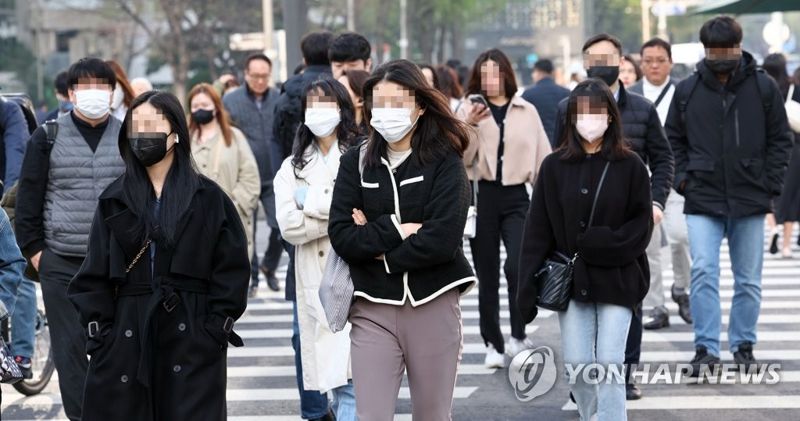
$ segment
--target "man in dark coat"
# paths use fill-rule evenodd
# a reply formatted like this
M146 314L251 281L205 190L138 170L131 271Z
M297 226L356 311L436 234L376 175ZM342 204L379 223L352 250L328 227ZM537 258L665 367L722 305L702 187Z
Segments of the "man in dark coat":
M68 294L79 314L82 325L88 327L87 352L92 356L85 382L85 403L81 421L105 421L118 419L142 421L171 420L216 421L226 419L226 344L241 346L243 341L233 330L234 323L246 309L249 266L246 237L236 209L225 193L212 181L202 177L188 207L177 221L174 246L156 240L148 253L143 253L143 239L130 234L131 228L142 224L125 197L123 181L120 177L102 193L92 227L87 255L81 269L69 285Z
M587 40L583 47L585 68L589 77L599 78L607 83L615 95L620 110L624 135L632 150L637 153L648 166L651 173L651 193L653 205L653 221L655 226L647 252L648 260L659 259L662 239L660 224L663 218L663 212L672 184L674 165L671 149L656 109L652 103L643 97L625 90L624 86L618 80L620 59L622 55L622 46L617 38L607 34L599 34ZM639 305L632 319L629 333L625 364L629 367L628 375L639 361L641 349L642 321L641 305ZM559 138L565 123L564 118L568 101L564 100L559 105L557 120L556 137ZM636 384L627 383L627 399L639 399L641 394ZM652 266L660 267L659 263Z
M223 96L224 106L229 113L232 121L244 134L256 160L261 180L261 193L260 198L266 217L267 224L270 228L269 243L262 259L258 259L254 248L253 252L251 273L253 289L257 287L259 280L259 271L264 273L269 287L273 290L279 290L276 274L283 249L281 245L275 213L275 201L272 183L276 169L271 169L270 142L274 120L274 110L279 94L276 89L270 87L272 68L272 61L265 55L258 52L249 56L245 62L245 84ZM255 232L258 224L252 225ZM257 238L254 232L253 239Z
M557 85L553 79L554 64L548 59L541 59L534 64L533 77L535 84L524 91L522 98L533 104L539 114L546 133L553 149L557 148L559 140L555 138L556 117L558 109L558 105L561 101L569 96L570 91L562 86Z
M697 65L697 72L678 85L665 126L676 157L676 191L684 196L692 258L691 301L696 353L692 363L695 374L704 368L713 368L719 364L721 319L719 288L720 267L719 256L723 238L728 238L735 288L728 330L728 343L736 364L755 365L753 350L760 307L763 256L764 216L771 211L771 200L781 192L792 140L781 93L772 79L757 68L753 57L741 49L742 27L731 17L717 17L706 22L700 30L700 39L706 50L706 58Z

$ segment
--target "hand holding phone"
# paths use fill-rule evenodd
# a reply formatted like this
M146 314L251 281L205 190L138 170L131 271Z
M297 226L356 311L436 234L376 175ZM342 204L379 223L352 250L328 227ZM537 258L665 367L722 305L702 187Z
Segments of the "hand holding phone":
M477 94L473 94L468 96L468 100L471 102L472 106L468 113L467 118L467 123L472 125L476 125L482 120L492 115L489 109L488 103L482 95Z

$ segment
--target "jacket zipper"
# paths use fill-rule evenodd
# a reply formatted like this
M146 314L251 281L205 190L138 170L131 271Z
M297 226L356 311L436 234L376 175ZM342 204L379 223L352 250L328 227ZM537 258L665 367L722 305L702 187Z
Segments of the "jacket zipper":
M738 109L736 109L735 112L735 135L736 145L738 149L740 146L739 122Z

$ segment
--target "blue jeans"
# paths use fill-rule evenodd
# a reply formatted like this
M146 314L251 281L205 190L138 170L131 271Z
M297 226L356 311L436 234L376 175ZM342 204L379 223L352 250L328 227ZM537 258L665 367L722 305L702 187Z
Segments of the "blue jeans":
M36 287L34 282L24 277L19 286L17 294L17 300L14 312L11 319L12 333L12 342L10 346L14 355L32 358L35 336L35 325L37 314L37 308Z
M320 418L326 415L329 410L329 404L327 394L323 394L317 391L308 391L304 390L300 346L300 340L297 310L297 304L295 300L293 303L293 326L292 343L295 355L295 360L297 384L300 393L301 411L301 417L304 419L311 419ZM351 389L350 394L354 396Z
M357 419L354 387L353 389L352 379L348 385L341 386L332 390L333 400L333 409L337 421L356 421Z
M756 343L756 330L761 300L761 278L763 262L764 215L739 218L723 218L700 215L686 215L692 261L691 278L691 307L695 337L695 346L705 346L709 354L720 356L721 309L719 291L720 269L720 250L723 238L728 239L732 269L734 277L734 291L728 328L730 352L737 352L740 344L745 342Z
M586 381L583 371L578 371L570 387L577 404L581 421L589 421L596 412L598 421L627 421L625 402L626 397L624 371L625 347L632 315L632 309L610 304L579 302L571 299L567 311L558 313L565 364L575 369L580 364L600 364L605 372L601 382ZM610 376L612 366L616 373L622 373L622 376ZM568 366L567 374L571 373Z

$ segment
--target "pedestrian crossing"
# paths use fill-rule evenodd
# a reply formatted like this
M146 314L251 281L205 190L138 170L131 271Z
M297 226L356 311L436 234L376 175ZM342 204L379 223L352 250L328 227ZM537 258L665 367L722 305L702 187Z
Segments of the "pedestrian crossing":
M679 385L644 385L644 399L628 403L629 420L648 419L648 414L661 410L676 415L670 419L718 419L702 416L722 409L755 410L767 408L800 409L800 260L784 260L767 255L764 266L762 310L759 322L759 342L754 351L760 361L782 363L781 383L771 386L745 385L694 385L685 380ZM279 421L299 419L299 395L296 388L294 357L290 339L292 334L292 304L283 300L283 291L275 293L262 286L257 297L250 299L247 311L237 323L236 330L247 342L244 348L230 348L228 354L228 403L229 421ZM464 353L454 394L454 415L454 419L483 419L458 410L468 406L482 394L514 394L508 387L506 369L487 369L483 367L484 345L479 332L478 289L474 289L461 300L464 338ZM668 249L664 249L664 280L671 327L657 331L644 331L642 363L687 363L693 356L693 330L677 316L677 306L670 300L669 291L673 277L669 263ZM38 396L25 397L3 384L2 419L15 421L32 420L64 420L55 375L47 390ZM727 350L727 327L733 284L727 245L723 245L721 252L722 340L723 362L733 361ZM551 311L540 311L539 316L526 330L536 345L545 343L560 355L557 318ZM554 406L564 415L553 419L575 420L575 407L560 390L538 397L535 406ZM405 380L399 394L397 420L410 420L409 392ZM501 275L501 326L507 338L511 330L508 324L508 297L504 279ZM284 265L277 274L282 278L286 269ZM471 262L469 247L465 243L465 252ZM501 419L531 419L510 416Z

